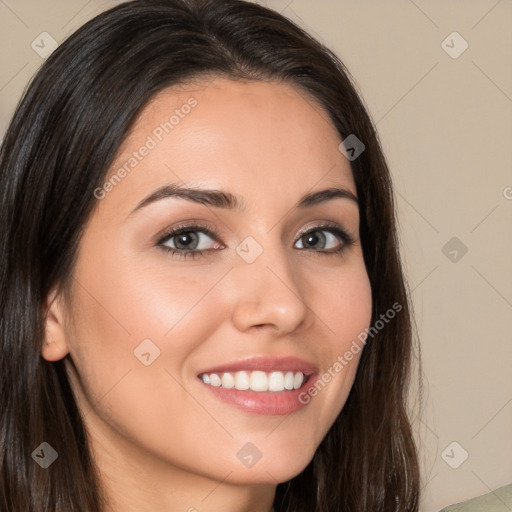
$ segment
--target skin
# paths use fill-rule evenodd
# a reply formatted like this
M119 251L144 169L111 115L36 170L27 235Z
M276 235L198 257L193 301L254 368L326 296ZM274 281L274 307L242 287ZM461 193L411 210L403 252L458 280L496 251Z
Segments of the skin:
M50 362L66 357L66 368L89 432L92 447L113 511L187 512L271 511L276 485L290 479L306 467L346 401L355 376L360 352L303 409L286 416L253 414L219 401L196 376L201 369L252 356L295 356L315 363L323 375L371 322L371 292L359 238L359 214L356 202L340 197L299 211L293 207L304 194L332 187L344 188L357 195L349 162L338 148L341 138L319 105L289 84L234 80L218 77L199 86L175 87L159 93L142 113L119 152L109 174L113 174L170 114L194 96L198 105L118 184L98 202L82 236L71 284L71 305L55 290L48 296L47 341L41 355ZM130 214L140 201L158 188L172 182L233 193L247 205L243 212L199 204L180 198L161 199ZM212 250L197 258L179 259L156 245L167 229L193 219L218 230L217 240L202 234L201 247ZM343 243L336 235L310 249L300 244L300 230L317 227L326 221L334 222L356 239L339 254L326 254ZM248 235L254 238L264 251L250 265L236 253L236 248ZM161 354L147 367L133 353L143 339L151 339ZM249 441L263 454L255 466L245 467L236 454ZM165 244L177 244L176 237Z

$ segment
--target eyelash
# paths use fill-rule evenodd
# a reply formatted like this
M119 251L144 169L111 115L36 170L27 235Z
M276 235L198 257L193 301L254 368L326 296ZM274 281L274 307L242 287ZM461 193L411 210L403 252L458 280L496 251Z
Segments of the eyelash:
M190 232L201 232L215 240L219 237L217 230L198 223L191 224L183 224L174 228L162 236L156 245L174 257L182 259L201 257L219 249L197 250L187 251L166 246L162 244L183 233ZM308 250L319 255L331 256L340 255L346 250L347 246L355 244L355 239L337 224L330 222L325 222L323 224L309 228L301 232L297 238L296 242L308 233L319 231L327 231L336 236L343 243L338 249L329 251L323 250L316 250L304 248L298 250Z

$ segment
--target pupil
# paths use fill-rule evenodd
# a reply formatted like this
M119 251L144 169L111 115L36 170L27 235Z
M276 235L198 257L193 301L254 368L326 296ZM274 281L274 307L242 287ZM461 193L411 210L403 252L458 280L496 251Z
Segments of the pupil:
M321 232L316 232L307 234L306 237L306 243L303 245L310 246L315 246L319 241L321 242L325 237L324 235L318 236L318 234L316 234Z
M177 236L177 240L176 247L179 248L191 248L190 246L194 244L197 240L197 235L196 235L192 232L185 232L178 235ZM182 247L179 246L181 245Z

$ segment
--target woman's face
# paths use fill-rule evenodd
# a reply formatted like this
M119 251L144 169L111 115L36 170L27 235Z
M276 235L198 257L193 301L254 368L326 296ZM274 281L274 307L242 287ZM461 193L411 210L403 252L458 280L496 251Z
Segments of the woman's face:
M101 190L96 190L97 206L85 228L71 285L71 309L56 301L53 308L60 325L49 325L51 342L42 354L51 361L68 354L65 365L99 458L117 458L117 463L147 474L154 470L194 475L234 483L278 484L297 475L308 463L345 403L354 379L360 353L333 369L371 320L371 293L359 238L359 218L356 191L348 160L338 148L341 140L322 108L289 85L263 82L246 82L217 78L200 86L173 88L160 93L142 113L122 147ZM304 392L320 381L315 396ZM317 194L332 188L342 192ZM185 227L179 236L170 232ZM176 192L183 187L193 192Z

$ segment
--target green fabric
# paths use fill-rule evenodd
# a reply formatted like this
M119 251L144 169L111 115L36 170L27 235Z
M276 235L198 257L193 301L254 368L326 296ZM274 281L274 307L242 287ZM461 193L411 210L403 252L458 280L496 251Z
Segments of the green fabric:
M457 504L444 508L441 512L512 512L512 483L482 496Z

